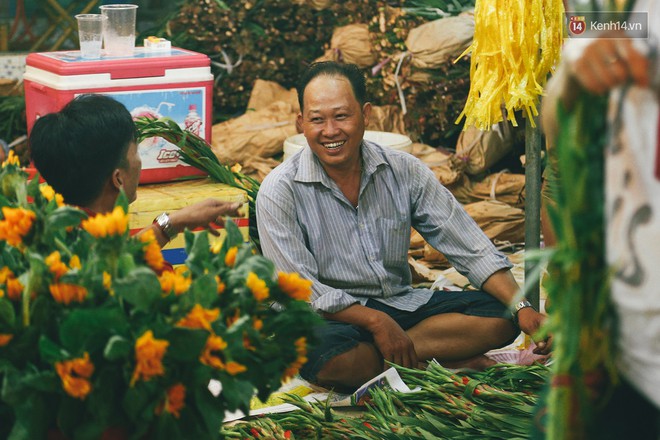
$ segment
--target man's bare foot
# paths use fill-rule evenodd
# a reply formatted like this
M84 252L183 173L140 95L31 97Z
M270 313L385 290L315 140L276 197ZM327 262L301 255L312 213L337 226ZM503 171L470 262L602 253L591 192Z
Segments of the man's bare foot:
M443 367L451 369L470 369L478 371L482 371L489 367L494 366L497 362L490 358L484 355L477 355L475 357L463 360L455 361L442 361L440 362Z

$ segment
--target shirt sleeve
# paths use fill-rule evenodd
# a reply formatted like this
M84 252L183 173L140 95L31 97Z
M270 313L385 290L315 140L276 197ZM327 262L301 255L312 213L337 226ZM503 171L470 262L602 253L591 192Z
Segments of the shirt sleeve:
M444 254L457 271L467 277L471 284L479 289L495 271L513 267L507 257L497 250L490 240L449 191L439 183L430 169L422 164L410 173L413 183L411 190L412 216L412 225L432 247Z
M288 183L281 181L272 182L267 178L260 187L256 203L256 211L259 236L263 254L273 262L279 271L296 272L302 277L312 281L312 290L311 305L314 310L330 313L335 313L359 302L356 298L340 289L333 288L320 282L318 278L318 265L313 255L305 245L305 240L303 228L298 221L296 213L297 209L292 189Z

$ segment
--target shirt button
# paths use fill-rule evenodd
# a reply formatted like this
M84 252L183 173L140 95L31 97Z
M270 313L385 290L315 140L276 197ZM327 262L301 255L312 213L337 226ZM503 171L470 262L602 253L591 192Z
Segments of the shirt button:
M365 225L364 223L360 223L359 226L359 228L363 230L365 229Z
M372 255L371 255L368 257L369 261L373 261L371 262L375 261L375 257Z

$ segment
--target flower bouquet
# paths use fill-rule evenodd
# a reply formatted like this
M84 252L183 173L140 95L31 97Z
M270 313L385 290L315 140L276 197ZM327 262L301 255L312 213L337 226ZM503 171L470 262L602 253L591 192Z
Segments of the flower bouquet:
M90 217L80 209L62 204L62 197L36 178L28 181L15 156L9 156L0 171L0 438L21 439L60 438L217 438L225 411L246 410L255 392L263 401L304 363L309 334L319 319L307 304L311 283L295 274L276 273L272 262L254 252L231 221L227 221L224 242L210 246L207 234L185 233L187 262L173 271L163 270L164 260L152 232L129 237L126 198L121 195L113 212ZM207 385L214 378L223 386L219 393L212 393Z

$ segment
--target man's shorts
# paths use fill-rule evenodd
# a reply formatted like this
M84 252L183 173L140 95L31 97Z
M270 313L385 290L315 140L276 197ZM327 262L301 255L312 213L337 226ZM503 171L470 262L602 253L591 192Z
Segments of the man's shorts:
M429 302L412 312L398 310L373 299L369 299L365 306L388 314L400 325L403 330L407 330L429 317L446 313L455 313L483 317L494 317L510 319L511 315L506 306L492 296L482 291L435 291ZM316 344L308 354L308 361L299 372L302 378L315 383L317 374L330 359L350 350L362 342L373 343L373 337L371 333L361 327L336 321L326 320L324 324L317 327L314 333ZM511 341L507 342L503 346L513 342L515 336Z

